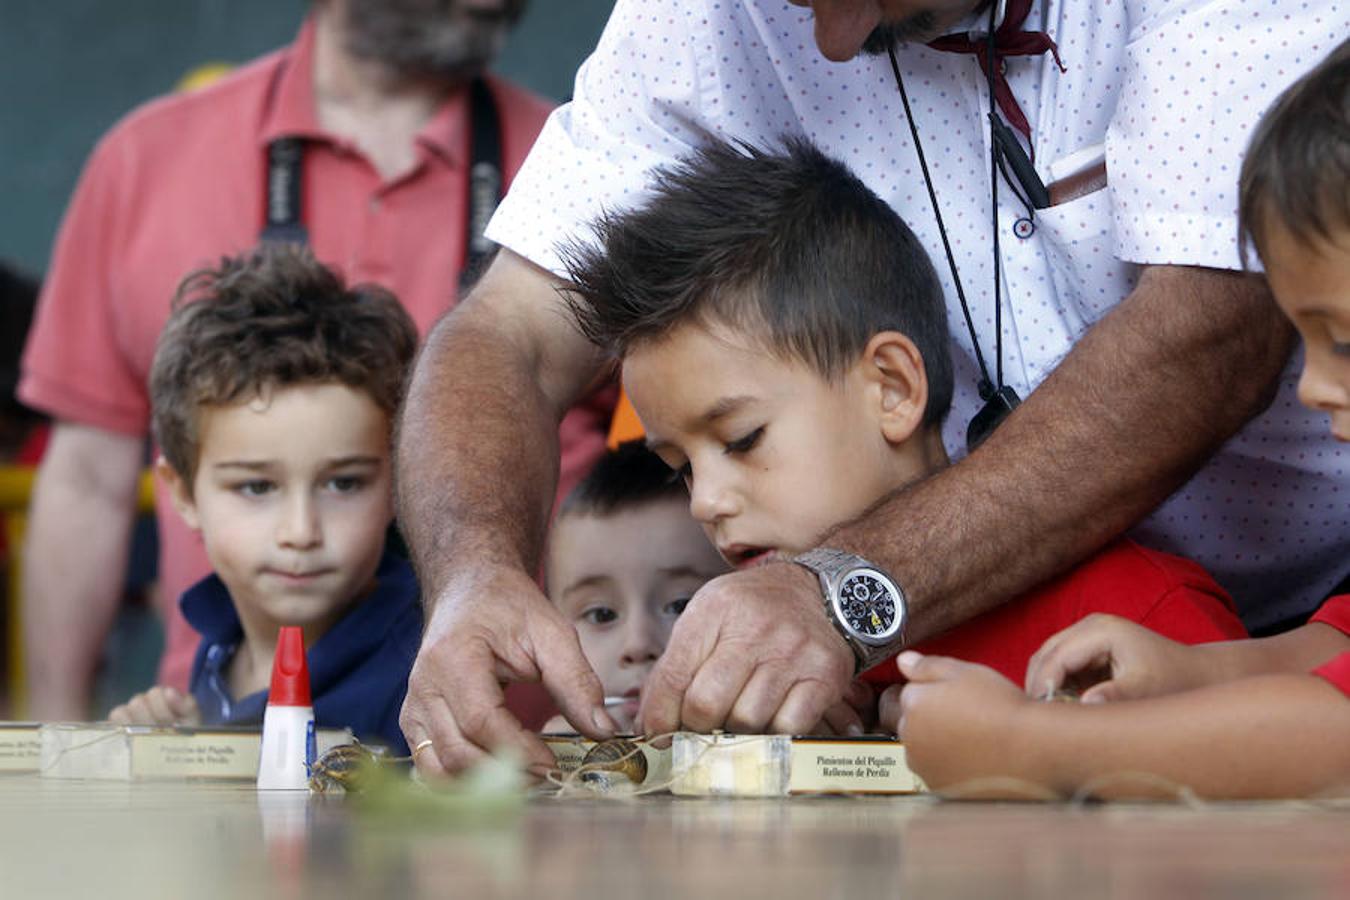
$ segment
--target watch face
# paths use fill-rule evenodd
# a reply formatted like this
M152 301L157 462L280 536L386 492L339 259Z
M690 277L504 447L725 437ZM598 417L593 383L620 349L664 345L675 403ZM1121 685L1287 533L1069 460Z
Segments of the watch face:
M837 601L840 618L854 634L864 641L882 643L895 635L900 629L902 615L897 609L897 591L878 573L865 569L858 569L849 573L840 584Z

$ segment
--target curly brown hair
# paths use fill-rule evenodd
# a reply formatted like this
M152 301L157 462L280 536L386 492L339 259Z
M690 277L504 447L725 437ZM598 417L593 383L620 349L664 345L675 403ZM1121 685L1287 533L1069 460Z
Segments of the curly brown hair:
M333 381L367 393L393 420L417 346L416 326L391 292L372 284L348 288L340 276L317 261L307 247L264 244L245 255L223 258L217 267L198 270L184 278L173 301L173 311L159 339L149 378L153 434L168 463L191 485L199 456L198 412L202 407L240 402L280 387Z

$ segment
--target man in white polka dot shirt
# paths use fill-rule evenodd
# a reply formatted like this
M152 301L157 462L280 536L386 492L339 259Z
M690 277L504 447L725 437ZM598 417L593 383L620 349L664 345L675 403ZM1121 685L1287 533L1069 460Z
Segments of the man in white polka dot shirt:
M1052 206L1034 209L1002 181L996 225L991 224L989 83L1002 90L973 54L942 52L923 43L939 35L970 50L989 30L989 0L619 0L597 50L578 73L575 100L553 116L503 205L489 234L506 248L469 301L435 330L414 377L400 442L400 503L432 612L401 720L411 744L429 741L418 766L458 770L491 747L512 743L546 764L551 757L501 706L500 681L542 678L570 721L592 737L611 730L598 682L534 581L558 454L550 436L557 418L607 364L566 322L557 289L558 247L601 212L641 198L647 171L692 149L709 133L765 144L782 134L804 134L891 203L923 239L944 278L957 356L957 392L945 439L958 457L967 423L980 407L975 346L1024 401L977 452L822 540L888 572L906 593L908 643L941 632L1051 577L1128 528L1143 542L1203 562L1234 595L1250 627L1271 626L1312 610L1348 572L1350 461L1294 398L1293 338L1260 277L1240 272L1234 195L1242 148L1263 108L1350 32L1350 5L1337 0L1033 0L1021 30L1047 33L1056 53L1009 55L1001 60L1009 98L999 97L999 120L1025 117L1026 136L1013 134L1051 189ZM815 574L789 562L773 563L714 580L693 601L653 674L641 707L645 728L803 731L842 695L854 664L850 646L829 625ZM894 49L973 323L968 331L886 49ZM996 319L990 229L999 233L1001 315Z

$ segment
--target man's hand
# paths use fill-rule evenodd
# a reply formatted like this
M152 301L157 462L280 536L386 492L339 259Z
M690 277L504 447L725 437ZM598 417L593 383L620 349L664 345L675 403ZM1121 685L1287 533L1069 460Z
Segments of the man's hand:
M617 729L603 706L603 688L582 653L576 631L540 593L535 583L517 569L497 568L469 585L454 585L436 603L411 675L399 723L411 748L430 740L431 744L415 754L416 766L427 775L461 771L488 753L507 746L517 749L529 762L552 768L555 760L538 736L526 731L505 706L503 682L541 679L570 723L581 733L594 739L608 739Z
M925 656L910 650L897 657L900 670L909 684L889 687L882 695L880 707L881 727L895 731L904 742L907 764L935 791L975 778L1003 774L1016 775L1027 761L1018 757L1010 738L1015 720L1033 705L1017 686L990 668L945 657Z
M682 728L700 732L721 728L741 733L805 733L844 697L855 667L851 649L825 617L818 580L802 567L786 562L769 564L715 578L697 592L675 626L667 648L654 667L644 687L639 718L648 734L662 734ZM838 726L848 728L847 715Z
M1107 614L1094 614L1049 638L1030 660L1025 681L1027 693L1035 698L1051 694L1067 685L1091 683L1081 694L1082 702L1093 703L1150 697L1199 687L1211 681L1205 675L1204 661L1193 648L1164 637L1134 622Z
M194 697L167 686L156 686L133 697L125 703L114 708L109 714L108 720L116 725L193 726L201 724L200 709Z
M559 466L558 426L567 409L608 371L604 357L575 330L562 325L568 316L556 277L503 248L472 294L430 331L412 377L399 422L396 461L399 520L409 543L428 610L426 630L399 722L423 772L458 771L498 747L512 746L551 769L554 761L537 735L527 734L503 704L502 681L541 679L571 723L589 737L608 737L614 725L603 711L601 685L582 655L575 629L561 618L531 577L541 557Z

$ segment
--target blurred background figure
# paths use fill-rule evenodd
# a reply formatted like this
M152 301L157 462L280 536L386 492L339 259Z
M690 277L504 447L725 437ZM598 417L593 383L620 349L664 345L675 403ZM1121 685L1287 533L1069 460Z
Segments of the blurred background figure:
M46 416L21 402L16 395L22 350L31 325L40 288L38 280L21 269L0 260L0 463L34 463L40 455L45 438Z
M16 662L12 648L17 644L17 623L11 611L16 600L14 553L23 522L22 508L29 485L29 468L38 462L47 436L46 417L18 401L15 391L19 376L19 363L24 341L31 325L39 290L38 280L15 266L0 260L0 499L4 500L0 508L0 672L8 673ZM0 685L0 719L12 717L12 699L5 683Z
M20 34L65 34L72 55L119 47L125 59L92 58L84 65L119 77L79 80L99 91L137 81L161 63L166 67L111 107L89 114L61 85L37 80L20 128L2 128L8 145L17 131L67 137L65 153L47 153L49 161L78 158L111 115L208 59L247 55L284 39L304 19L291 44L234 70L194 79L208 84L142 105L107 131L87 160L56 237L17 391L24 403L53 417L51 440L35 483L24 555L23 632L30 715L42 719L91 716L91 687L121 600L142 469L148 459L145 373L177 281L187 272L270 239L305 242L350 282L378 282L399 294L422 333L456 298L491 251L473 240L549 113L549 101L504 77L484 76L518 22L539 36L517 58L551 57L554 75L534 68L532 88L565 97L576 63L594 42L610 3L591 3L590 20L576 9L527 13L526 0L316 0L312 3L166 3L144 0L110 11L88 3L87 15L22 2L4 45ZM158 682L182 687L196 642L171 600L209 569L203 551L161 494L156 505L165 647ZM42 142L14 148L11 176L30 184L0 236L40 261L33 222L55 214L31 188L51 189L62 177L36 161ZM603 394L577 410L563 426L565 490L602 448L611 399ZM15 45L0 66L21 65L33 52ZM569 49L555 43L582 22ZM90 129L73 142L68 139L76 125Z

